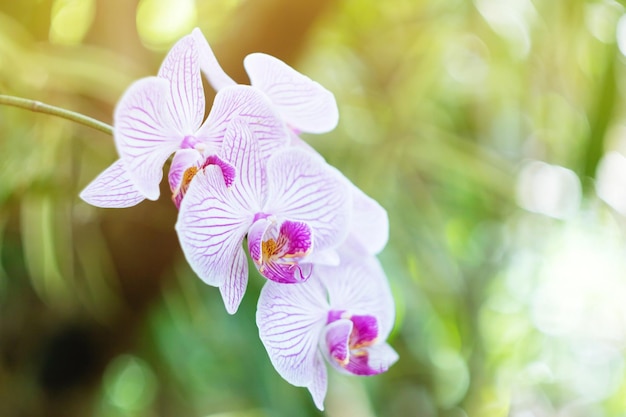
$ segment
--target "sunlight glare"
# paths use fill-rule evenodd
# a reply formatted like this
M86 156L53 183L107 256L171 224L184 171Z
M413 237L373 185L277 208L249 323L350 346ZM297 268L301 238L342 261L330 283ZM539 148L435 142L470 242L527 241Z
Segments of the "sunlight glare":
M527 210L555 218L562 219L567 218L576 213L580 206L582 195L580 182L575 172L560 166L552 165L539 161L532 161L525 164L520 171L517 188L517 198L519 205Z
M55 0L52 7L51 14L51 20L49 32L49 39L51 43L65 45L76 45L81 43L88 31L95 16L95 0Z
M152 49L158 49L162 50L170 47L174 41L190 32L197 23L197 12L195 0L141 0L137 8L137 30L144 45Z
M615 151L611 151L604 155L598 165L596 177L596 190L598 197L622 215L626 215L626 157L620 153Z

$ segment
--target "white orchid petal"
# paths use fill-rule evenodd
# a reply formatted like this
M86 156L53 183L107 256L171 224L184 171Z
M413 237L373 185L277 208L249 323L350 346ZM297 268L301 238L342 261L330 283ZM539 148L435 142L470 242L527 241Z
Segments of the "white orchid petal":
M233 190L233 197L243 206L249 206L251 211L258 212L266 192L266 172L265 167L261 159L259 142L252 136L252 130L245 124L243 119L236 118L231 122L225 134L224 141L221 153L224 159L230 163L235 167L237 174L237 183Z
M319 377L318 348L320 337L324 327L328 308L325 291L319 280L310 280L299 284L281 284L269 281L264 285L259 298L256 320L261 340L265 347L272 363L279 374L290 383L297 386L309 387L315 384L314 380Z
M226 309L229 314L233 314L237 311L245 292L248 280L248 268L247 259L244 250L240 250L235 252L235 255L233 259L228 277L224 283L219 287Z
M213 88L217 91L225 87L238 84L226 74L219 64L207 40L199 28L195 28L191 34L194 38L198 47L200 68Z
M92 205L104 208L124 208L134 206L146 199L137 189L130 179L122 161L118 160L110 166L95 178L80 194L80 198Z
M171 49L166 56L158 72L158 76L169 81L170 93L170 98L167 102L167 108L171 119L178 131L185 135L193 134L200 126L204 117L205 99L200 73L199 52L194 35L187 35L179 40Z
M368 254L375 255L382 251L387 243L389 236L389 222L387 212L379 203L367 195L352 183L351 187L353 204L352 221L352 225L350 229L350 234L361 244Z
M252 86L257 88L264 92L278 109L288 124L299 131L313 133L324 133L332 130L337 126L339 116L336 102L333 94L318 83L305 76L278 59L269 55L260 53L254 53L247 56L244 60L244 65L251 81Z
M230 277L233 259L240 256L239 252L243 251L242 245L243 239L251 223L251 216L240 208L231 198L231 190L226 187L220 166L211 165L195 175L182 201L176 227L180 243L187 260L196 274L207 284L215 286L222 286Z
M325 409L323 404L327 390L327 369L321 354L319 351L315 358L314 367L314 375L312 380L307 387L311 394L316 406L321 412Z
M323 250L335 247L343 241L347 235L350 224L351 196L346 184L336 171L329 166L320 158L315 155L301 149L291 148L278 153L268 160L267 169L268 189L267 212L295 221L306 222L313 231L314 250Z
M250 130L252 137L258 142L261 154L265 158L277 150L287 145L290 139L286 126L267 98L259 91L249 86L238 85L223 88L217 93L209 116L197 133L197 137L204 142L220 147L231 122L236 119L240 119Z
M130 178L139 191L149 199L156 200L159 195L159 184L163 175L162 171L163 165L169 156L179 147L180 139L172 127L170 118L164 111L168 95L169 82L163 78L149 77L137 81L128 88L116 107L114 117L114 138L118 152L125 165Z

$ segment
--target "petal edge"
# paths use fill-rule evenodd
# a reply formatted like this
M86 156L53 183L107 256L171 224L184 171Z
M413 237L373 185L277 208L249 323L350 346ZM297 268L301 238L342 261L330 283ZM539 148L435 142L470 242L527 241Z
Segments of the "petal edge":
M94 206L104 208L125 208L135 206L146 198L139 192L130 179L122 161L119 159L101 173L82 190L79 196L84 201Z

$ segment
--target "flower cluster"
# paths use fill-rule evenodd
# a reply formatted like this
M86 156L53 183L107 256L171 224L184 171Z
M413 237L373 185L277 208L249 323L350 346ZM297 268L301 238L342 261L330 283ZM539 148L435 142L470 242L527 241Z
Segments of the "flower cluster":
M256 319L260 337L277 372L292 385L307 387L320 410L327 390L326 362L341 372L357 375L373 375L386 371L399 357L386 341L394 322L394 305L387 279L376 257L388 240L388 218L385 210L328 163L299 137L299 133L325 133L335 128L339 115L333 93L274 57L259 53L248 55L243 62L252 85L238 85L222 70L202 33L197 29L174 44L156 75L133 82L120 100L114 112L114 140L120 157L81 192L82 200L99 207L130 207L146 199L157 200L164 165L172 155L168 177L173 202L179 211L176 229L183 252L192 269L205 283L219 288L227 311L234 315L244 295L248 278L247 252L261 275L268 279L260 294ZM217 93L206 119L202 73Z

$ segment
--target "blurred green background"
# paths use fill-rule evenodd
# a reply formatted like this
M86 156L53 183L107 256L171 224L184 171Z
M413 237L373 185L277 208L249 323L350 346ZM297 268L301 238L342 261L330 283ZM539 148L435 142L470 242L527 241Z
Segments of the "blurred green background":
M109 123L115 103L132 80L155 73L169 46L197 25L202 28L227 72L240 82L247 82L241 62L246 53L261 51L277 56L333 91L340 109L340 124L334 132L305 138L349 178L389 210L391 239L381 258L397 301L397 323L390 339L401 359L385 374L368 379L331 375L325 413L317 412L306 389L291 387L276 374L258 338L254 315L262 278L253 276L239 313L229 317L215 288L204 285L187 267L174 234L176 210L167 197L124 210L97 209L77 199L79 191L116 158L112 139L105 134L53 117L0 105L0 416L114 416L291 417L296 416L363 417L621 417L626 416L626 220L626 58L626 1L526 0L0 0L0 94L22 96L77 111Z

